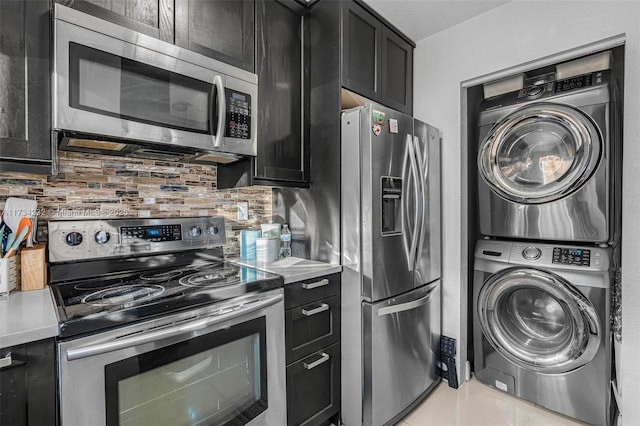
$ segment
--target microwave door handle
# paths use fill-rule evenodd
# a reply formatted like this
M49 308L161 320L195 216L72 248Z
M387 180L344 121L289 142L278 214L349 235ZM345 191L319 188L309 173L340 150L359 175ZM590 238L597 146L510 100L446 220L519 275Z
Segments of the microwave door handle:
M226 105L225 90L223 82L221 76L217 75L214 78L214 84L217 89L217 98L213 101L217 101L218 111L218 120L217 124L215 137L214 142L214 147L220 148L222 143L223 135L225 129L226 113Z
M282 293L259 301L248 304L230 312L218 313L177 326L172 326L165 329L162 329L116 340L68 349L66 353L67 360L71 361L79 359L111 352L144 344L159 341L173 337L185 335L199 331L216 324L224 323L230 320L244 316L280 302L283 298Z

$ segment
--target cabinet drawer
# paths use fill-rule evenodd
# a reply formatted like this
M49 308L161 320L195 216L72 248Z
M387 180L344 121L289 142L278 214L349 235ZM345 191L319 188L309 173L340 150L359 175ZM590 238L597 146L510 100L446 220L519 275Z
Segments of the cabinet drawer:
M340 344L336 343L301 360L287 367L287 414L289 426L297 425L312 426L319 425L330 417L338 412L340 401Z
M285 309L288 309L339 294L340 274L330 275L291 284L285 286Z
M339 341L340 335L340 306L339 295L329 298L320 300L288 310L285 315L286 362L289 363L308 355L324 347Z

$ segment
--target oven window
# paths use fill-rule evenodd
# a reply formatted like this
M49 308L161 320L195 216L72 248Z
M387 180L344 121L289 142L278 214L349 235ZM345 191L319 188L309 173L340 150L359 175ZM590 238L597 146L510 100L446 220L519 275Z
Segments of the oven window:
M81 45L70 43L70 95L70 106L74 108L143 123L207 134L212 134L211 100L215 86L209 83Z
M238 325L107 365L105 371L107 425L173 425L244 425L267 409L265 316Z

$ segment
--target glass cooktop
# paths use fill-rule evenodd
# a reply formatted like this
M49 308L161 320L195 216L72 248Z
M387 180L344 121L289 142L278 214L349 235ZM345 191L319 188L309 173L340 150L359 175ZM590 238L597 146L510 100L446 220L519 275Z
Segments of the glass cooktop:
M214 303L251 293L265 291L283 286L283 280L280 276L221 261L174 268L156 268L142 272L64 282L51 285L51 290L58 307L61 338L121 326L128 323L152 318L169 313Z

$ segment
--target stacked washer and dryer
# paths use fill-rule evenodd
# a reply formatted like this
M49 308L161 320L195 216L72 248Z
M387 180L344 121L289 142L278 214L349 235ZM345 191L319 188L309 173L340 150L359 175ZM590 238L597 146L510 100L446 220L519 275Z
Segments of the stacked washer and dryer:
M475 374L479 381L565 415L596 425L609 425L611 367L610 292L618 262L616 253L620 230L620 148L618 116L612 72L608 70L578 76L559 81L549 74L532 79L533 84L521 90L487 99L482 103L479 119L478 174L478 208L479 230L483 237L476 245L473 288L474 324L473 337Z

